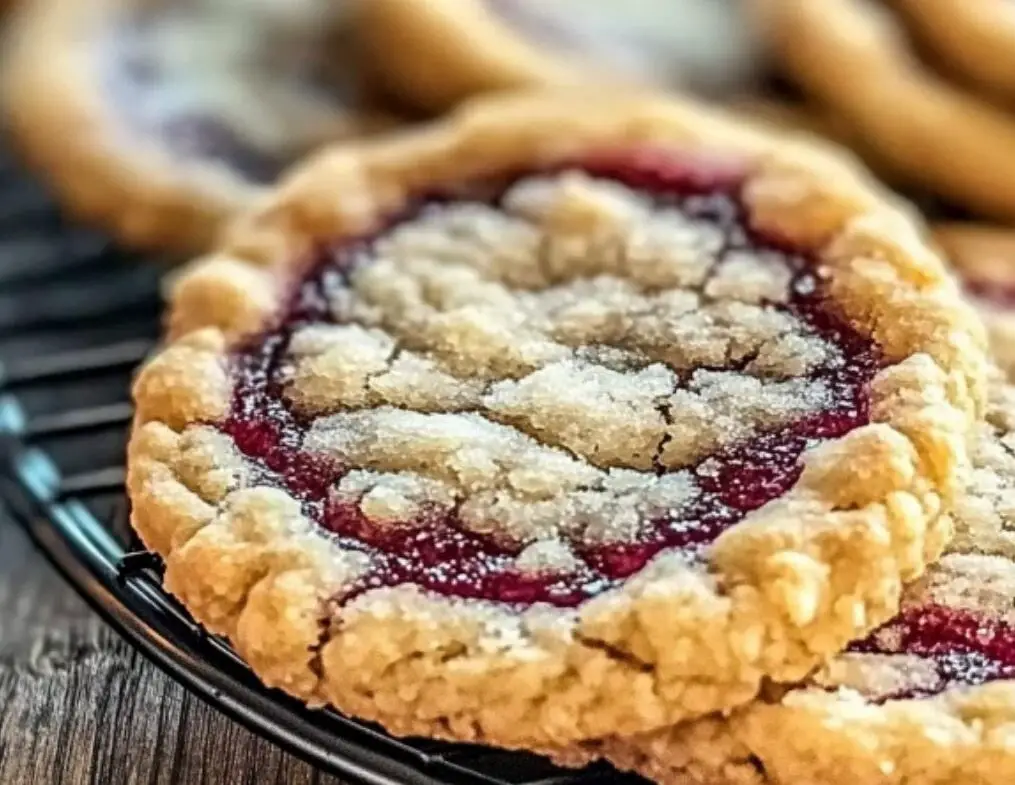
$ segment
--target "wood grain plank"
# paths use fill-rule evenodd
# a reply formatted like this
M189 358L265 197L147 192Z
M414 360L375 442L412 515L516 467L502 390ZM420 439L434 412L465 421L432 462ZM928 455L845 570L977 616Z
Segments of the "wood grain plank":
M342 785L338 779L324 774L251 733L197 699L152 666L107 628L50 568L19 529L0 512L0 782L4 785L255 785Z

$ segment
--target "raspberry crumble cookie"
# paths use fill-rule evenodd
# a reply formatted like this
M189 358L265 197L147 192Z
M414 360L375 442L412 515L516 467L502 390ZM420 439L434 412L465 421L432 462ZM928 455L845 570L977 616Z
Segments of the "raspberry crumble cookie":
M921 579L907 588L899 615L819 670L804 686L776 690L725 720L717 718L690 723L673 731L595 745L622 767L634 768L666 785L753 785L760 782L799 785L997 785L1015 780L1015 756L1010 739L1015 723L1015 489L1015 387L997 381L986 418L971 441L971 475L953 507L957 535L944 558ZM584 751L563 756L564 762L580 764L588 760Z
M867 0L749 0L778 61L809 96L835 115L848 130L851 144L876 168L886 170L892 181L932 192L952 203L1003 221L1015 220L1015 121L1015 116L942 77L916 56L900 19L883 3ZM970 5L981 5L980 0L967 0Z
M81 216L102 223L130 244L188 251L206 250L222 221L253 204L283 167L320 143L372 131L386 122L377 112L361 108L352 57L349 1L329 0L33 0L15 14L4 47L5 108L17 143L32 163L45 171L69 206Z
M983 389L984 335L937 258L851 163L808 145L749 130L691 104L553 94L481 102L430 128L323 152L280 186L272 200L236 223L218 251L186 272L174 287L168 346L136 381L137 420L128 455L135 529L166 561L166 584L210 630L227 635L265 681L306 699L383 723L391 731L537 748L654 728L750 700L764 676L793 681L897 611L902 581L916 578L942 549L951 527L940 511L953 486Z
M993 359L1011 380L1015 380L1015 230L1005 227L971 223L939 223L933 229L933 237L952 263L981 319L987 327Z
M540 0L373 0L363 6L365 35L371 42L370 51L377 56L376 69L386 76L391 88L413 103L432 110L444 110L472 94L513 87L590 84L622 80L645 85L724 95L756 86L762 70L761 47L739 0L635 0L619 4L611 0L573 0L548 3Z

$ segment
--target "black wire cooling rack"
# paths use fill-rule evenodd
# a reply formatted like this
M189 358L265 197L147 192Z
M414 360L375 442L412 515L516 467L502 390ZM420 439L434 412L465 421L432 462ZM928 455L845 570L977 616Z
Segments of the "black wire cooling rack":
M556 769L538 757L476 747L394 739L373 726L349 720L332 711L311 711L276 691L265 688L223 640L205 633L161 587L159 558L143 550L129 531L122 464L129 417L128 385L133 369L155 344L160 309L158 283L165 266L125 253L97 234L62 222L43 190L20 171L0 145L0 491L40 548L94 608L134 646L193 692L257 732L328 771L372 785L581 785L643 782L601 765L578 773Z

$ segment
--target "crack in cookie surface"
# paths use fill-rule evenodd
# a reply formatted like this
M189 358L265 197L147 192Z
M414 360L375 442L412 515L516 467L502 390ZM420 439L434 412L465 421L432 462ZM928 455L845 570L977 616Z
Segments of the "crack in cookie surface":
M945 557L906 592L900 615L818 672L810 689L790 692L779 704L746 711L737 729L778 779L845 783L859 777L878 776L877 782L922 785L950 782L986 783L1006 780L1015 774L1015 757L1003 739L1015 718L1015 632L1012 599L1015 595L1015 529L1012 524L1015 495L1015 389L997 381L991 408L972 444L972 471L965 489L955 502L956 537ZM837 727L833 720L837 714L845 719Z
M374 568L349 593L410 582L441 594L517 603L577 604L618 585L664 550L677 549L693 559L724 530L792 487L800 473L799 455L816 440L838 437L869 421L869 384L880 363L878 348L840 319L822 294L819 273L807 258L753 233L741 212L736 176L709 182L646 151L624 163L591 159L578 167L462 186L461 192L425 198L374 237L324 250L296 291L280 326L236 355L237 399L226 429L240 448L307 504L316 520L352 548L366 548Z

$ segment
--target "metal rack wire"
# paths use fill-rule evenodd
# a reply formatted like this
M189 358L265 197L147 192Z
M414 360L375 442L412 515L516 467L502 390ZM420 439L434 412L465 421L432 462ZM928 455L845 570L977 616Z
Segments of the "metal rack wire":
M132 370L154 345L158 331L158 263L131 257L94 233L62 223L47 196L0 151L0 491L39 546L85 598L138 649L192 691L256 731L323 768L371 785L582 785L642 782L602 766L575 773L557 769L535 756L421 740L396 740L373 726L347 719L332 711L311 711L278 692L263 687L225 641L205 633L161 587L159 558L141 549L130 533L124 489L123 450L131 412L127 390Z

